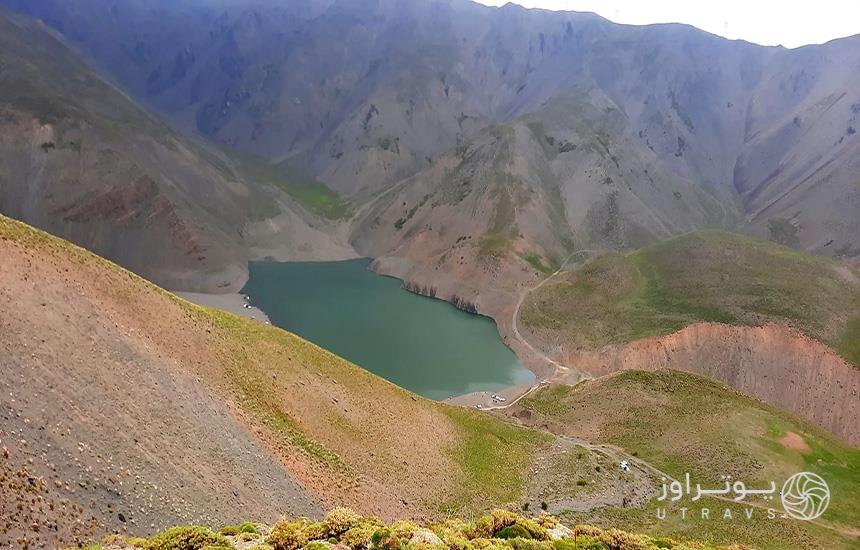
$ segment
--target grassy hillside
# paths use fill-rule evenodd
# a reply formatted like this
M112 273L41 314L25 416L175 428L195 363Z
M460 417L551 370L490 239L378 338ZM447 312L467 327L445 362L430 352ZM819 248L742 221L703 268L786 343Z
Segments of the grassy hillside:
M698 231L624 255L606 255L575 272L546 285L528 297L520 315L523 324L538 335L545 333L557 335L574 346L596 348L609 343L622 343L645 337L664 335L696 322L709 321L748 325L772 321L791 325L828 344L856 366L860 366L860 275L856 270L823 258L806 254L775 244L720 231Z
M714 542L742 541L763 548L845 548L858 543L856 526L860 524L860 506L855 498L860 490L860 452L801 420L738 393L721 384L695 375L673 371L648 372L626 371L616 375L571 386L550 386L521 401L521 406L532 413L531 424L548 426L554 432L621 447L638 459L644 460L678 480L689 472L694 482L710 487L719 487L722 474L744 482L750 487L766 487L772 479L779 484L796 472L811 471L823 476L831 490L831 505L819 521L813 523L764 518L761 514L750 520L721 521L717 519L680 521L676 507L663 522L656 519L656 500L644 508L605 510L584 514L568 514L572 519L606 525L618 524L677 537L693 536ZM728 505L740 519L743 506L705 499L698 503L679 501L696 512L704 505L721 515ZM770 504L758 499L752 502L782 510L778 501Z

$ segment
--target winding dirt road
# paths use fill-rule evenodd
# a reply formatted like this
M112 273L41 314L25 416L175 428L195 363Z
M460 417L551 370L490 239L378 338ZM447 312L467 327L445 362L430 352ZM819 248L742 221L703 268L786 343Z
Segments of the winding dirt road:
M540 288L564 270L567 264L576 256L580 254L592 254L596 251L588 250L580 250L570 254L561 264L559 268L542 280L536 285L532 287L524 289L521 293L513 312L511 324L513 334L525 347L535 355L556 368L556 373L559 371L565 372L570 371L568 367L556 361L530 344L526 338L520 333L518 326L518 321L521 308L526 297L532 292Z
M519 312L526 297L532 292L538 289L563 271L572 258L580 254L595 254L593 250L579 250L567 256L558 269L540 281L537 285L524 289L520 294L513 312L511 322L512 333L519 342L535 356L553 366L555 370L551 379L557 379L559 374L568 372L569 368L553 359L530 344L526 338L519 331L518 324ZM524 392L509 402L502 404L486 407L482 410L501 410L512 406L547 383L549 381L538 381ZM582 378L590 378L590 375L583 375Z

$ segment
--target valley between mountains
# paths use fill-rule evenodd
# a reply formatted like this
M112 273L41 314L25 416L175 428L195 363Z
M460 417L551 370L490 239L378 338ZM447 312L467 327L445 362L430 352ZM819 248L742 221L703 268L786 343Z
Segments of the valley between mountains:
M182 531L171 534L239 549L298 550L317 544L355 550L577 550L579 533L597 548L857 548L860 532L860 135L860 35L792 50L723 39L684 25L619 26L594 14L488 7L463 0L195 0L116 3L109 0L0 0L0 547L81 547L118 532L115 548L182 549L156 533L175 525L201 525L228 533ZM372 271L399 279L405 289L492 318L503 344L535 375L534 383L498 391L507 401L471 393L436 402L402 388L289 331L209 305L250 313L238 296L255 261L333 261L368 257ZM668 519L658 520L660 480L694 476L716 487L724 474L758 487L805 470L830 483L830 508L814 522L767 516L768 506L705 499L716 512L755 513L743 522L680 517L681 504L668 504ZM575 529L553 542L554 519L538 515L541 507ZM392 538L404 517L428 526L434 539L413 525ZM238 525L260 522L242 541Z

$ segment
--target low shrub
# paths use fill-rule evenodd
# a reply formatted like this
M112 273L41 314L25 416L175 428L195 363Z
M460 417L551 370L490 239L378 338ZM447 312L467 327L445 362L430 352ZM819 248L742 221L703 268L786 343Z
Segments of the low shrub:
M242 522L238 527L238 531L241 533L250 533L254 534L259 535L261 534L255 523L251 522Z
M267 532L264 527L250 522L224 527L219 534L201 526L180 526L165 531L148 540L113 536L105 538L104 543L124 543L147 550L236 550L229 540L245 550L334 550L333 546L347 547L351 550L660 550L685 550L707 548L697 543L682 545L669 539L633 534L615 529L604 530L590 525L579 525L571 530L561 526L555 518L544 512L534 519L506 510L498 509L469 523L452 519L423 528L411 521L398 521L388 525L376 517L361 516L343 507L331 511L321 523L301 517L294 519L283 518L274 525L264 544L260 532ZM552 528L554 535L573 533L570 537L555 540L549 535ZM722 550L738 549L742 547L722 547Z
M146 550L201 550L206 547L216 547L233 548L227 538L202 526L177 526L163 532L148 540Z
M598 538L603 532L603 530L597 527L585 524L575 526L573 530L575 537L586 536Z
M558 520L554 516L550 515L546 512L541 512L540 516L538 516L535 520L537 523L546 529L550 529L555 528L558 524Z
M325 540L325 539L329 538L328 529L323 522L308 522L304 528L308 540L313 541Z
M602 542L611 550L648 550L649 545L645 538L641 536L625 532L615 529L611 529L603 532L598 538Z
M505 527L498 531L495 535L496 538L505 539L513 539L518 538L531 539L533 538L526 528L519 524L515 523L515 524Z
M598 538L586 535L586 536L577 537L576 542L576 550L608 550L607 545L600 541Z
M554 547L552 543L545 541L540 541L529 538L515 538L508 541L513 550L554 550Z
M340 538L340 543L347 545L354 549L358 549L368 547L371 545L373 536L376 531L379 530L379 526L367 524L361 524L353 527L344 533Z
M331 510L326 516L323 522L326 527L328 536L335 537L347 531L356 525L362 518L350 509L341 507Z
M266 541L275 550L297 550L305 546L309 541L305 529L307 522L302 519L291 521L285 518L281 518L274 526Z
M522 526L529 534L531 538L544 541L551 539L547 530L547 529L535 520L526 518L518 518L516 525Z

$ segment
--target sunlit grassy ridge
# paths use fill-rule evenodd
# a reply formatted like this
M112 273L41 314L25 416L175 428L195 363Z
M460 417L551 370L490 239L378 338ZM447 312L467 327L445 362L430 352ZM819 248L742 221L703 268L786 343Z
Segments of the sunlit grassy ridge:
M723 474L756 487L765 487L772 480L779 484L796 472L809 471L822 475L832 489L830 506L820 522L830 528L805 522L768 520L761 516L740 522L682 521L672 515L667 522L655 521L656 501L640 510L610 510L573 516L579 521L588 521L680 536L691 536L723 543L740 540L771 548L844 548L852 538L848 533L860 523L860 505L855 498L860 492L860 450L849 447L816 427L777 409L742 395L719 383L700 376L673 371L626 371L606 378L581 383L576 386L551 386L523 399L521 404L538 415L538 423L549 422L553 430L618 446L680 480L688 471L694 479L710 486L719 486ZM723 512L725 502L700 503ZM681 504L698 509L689 501ZM770 505L782 512L777 502ZM741 514L742 506L734 506Z
M218 532L199 526L182 526L171 528L148 539L113 536L105 538L105 546L95 545L91 550L106 548L139 548L147 550L223 550L239 548L251 548L255 550L327 550L337 545L345 549L398 550L646 550L669 549L680 550L730 548L709 546L696 542L681 542L665 537L653 537L611 529L606 530L588 525L578 525L570 529L546 513L534 518L499 509L468 523L455 518L421 527L411 520L401 520L388 524L374 517L361 516L345 508L337 508L328 513L322 521L283 518L272 527L251 523L221 528Z
M623 343L640 338L668 334L695 322L708 321L750 325L771 321L789 324L830 345L856 366L860 365L860 275L856 270L824 258L810 255L773 243L720 231L697 231L629 254L605 256L587 265L569 277L544 286L530 296L522 311L522 322L535 329L560 332L575 344L593 348L612 343Z

